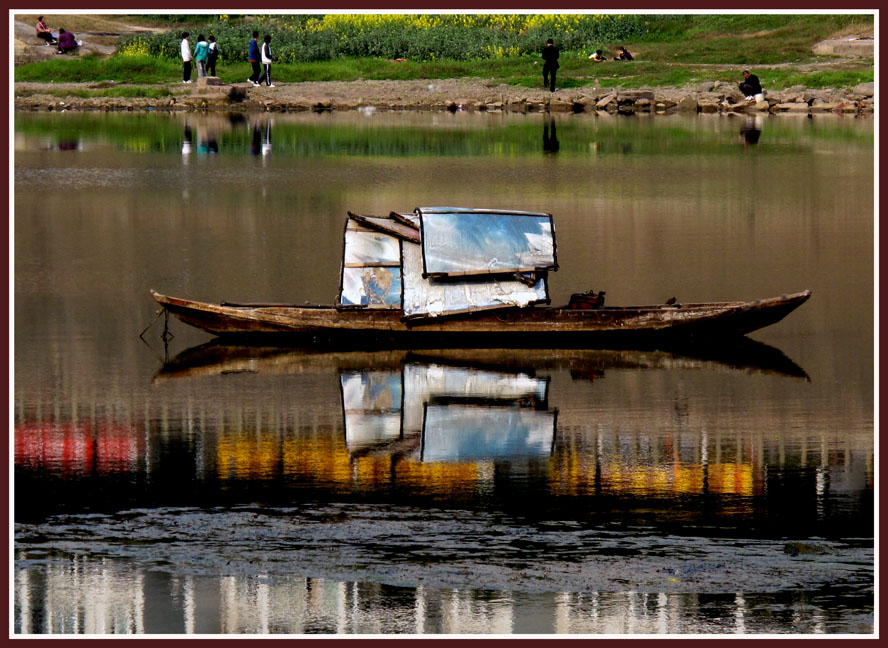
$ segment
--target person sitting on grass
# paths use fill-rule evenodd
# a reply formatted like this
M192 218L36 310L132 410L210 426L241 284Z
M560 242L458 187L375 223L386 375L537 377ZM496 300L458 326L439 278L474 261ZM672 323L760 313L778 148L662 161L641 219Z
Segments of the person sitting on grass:
M759 79L756 75L750 74L748 70L744 70L742 73L745 81L739 83L739 89L746 99L750 100L754 99L755 95L764 93Z
M50 30L45 24L43 16L39 16L36 26L36 34L37 38L44 40L44 45L49 46L57 43L56 39L52 34Z
M58 48L58 53L63 54L74 51L78 47L78 43L75 38L74 34L60 27L59 33Z
M597 49L593 54L588 57L590 61L591 60L595 62L603 62L607 60L607 59L603 54L601 49Z
M613 59L616 61L630 61L634 60L633 56L622 46L620 46L617 52L617 56Z

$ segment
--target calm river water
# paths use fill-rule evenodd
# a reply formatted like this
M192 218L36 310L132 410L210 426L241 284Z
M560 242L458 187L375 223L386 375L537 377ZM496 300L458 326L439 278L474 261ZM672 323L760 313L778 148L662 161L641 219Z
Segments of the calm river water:
M874 633L874 121L839 117L613 117L604 115L354 114L249 115L17 113L14 120L14 385L14 632L39 634L180 633L348 634L791 634ZM753 299L812 289L813 298L782 322L737 345L711 352L490 350L362 351L225 346L173 320L167 345L148 289L205 301L332 302L337 294L345 213L383 214L437 204L552 212L560 270L549 277L552 302L565 303L572 292L606 290L609 304ZM447 384L476 385L489 397L469 411L448 409Z

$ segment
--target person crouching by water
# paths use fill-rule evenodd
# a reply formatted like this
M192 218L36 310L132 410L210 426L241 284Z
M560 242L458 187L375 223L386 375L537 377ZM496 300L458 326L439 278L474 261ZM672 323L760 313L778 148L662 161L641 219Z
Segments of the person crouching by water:
M589 56L589 60L596 62L603 62L607 60L607 59L603 54L601 49L597 49L596 52Z
M755 98L755 95L762 94L763 90L759 79L756 75L750 74L748 70L744 70L742 73L745 81L739 83L739 90L747 100L751 100Z
M615 61L630 61L634 60L633 56L622 45L618 49L617 54L614 58Z
M63 54L74 51L78 46L78 44L73 33L60 28L59 32L58 47L58 53Z
M544 61L543 68L543 83L544 87L548 86L551 92L555 92L556 76L556 72L559 66L558 60L559 54L559 49L554 46L554 41L550 37L542 51L542 57Z
M45 46L49 46L57 43L57 41L50 30L45 24L43 16L39 16L36 26L36 37L45 41Z

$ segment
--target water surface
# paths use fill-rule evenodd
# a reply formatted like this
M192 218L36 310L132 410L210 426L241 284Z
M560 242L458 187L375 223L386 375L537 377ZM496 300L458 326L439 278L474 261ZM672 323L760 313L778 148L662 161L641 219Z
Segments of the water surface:
M715 116L639 118L584 115L392 114L211 115L20 113L15 116L14 291L15 632L27 633L658 633L871 633L873 629L874 336L873 123L871 119ZM334 302L346 211L380 215L436 204L552 212L560 270L549 277L553 303L565 303L572 292L607 289L608 304L752 299L811 289L813 298L788 318L740 345L702 353L665 351L555 352L444 350L427 353L231 347L174 322L166 345L156 315L148 289L209 301ZM409 387L417 379L456 371L486 380L485 402ZM348 385L363 385L366 408L349 408ZM503 398L516 385L536 386L521 398Z

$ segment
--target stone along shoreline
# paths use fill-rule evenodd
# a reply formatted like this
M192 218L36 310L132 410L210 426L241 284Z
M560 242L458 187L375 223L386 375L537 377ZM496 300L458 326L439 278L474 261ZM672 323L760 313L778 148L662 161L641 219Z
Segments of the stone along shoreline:
M29 111L128 111L141 110L269 112L409 110L426 111L594 112L671 114L675 112L823 113L874 113L874 83L864 83L848 89L809 89L799 86L777 91L765 90L764 101L747 101L732 83L708 82L680 88L662 87L631 90L587 87L555 90L520 88L482 79L463 79L403 81L306 82L256 88L246 83L226 84L211 76L192 85L169 84L170 96L157 98L100 96L103 90L126 85L113 82L56 84L15 83L15 109Z

